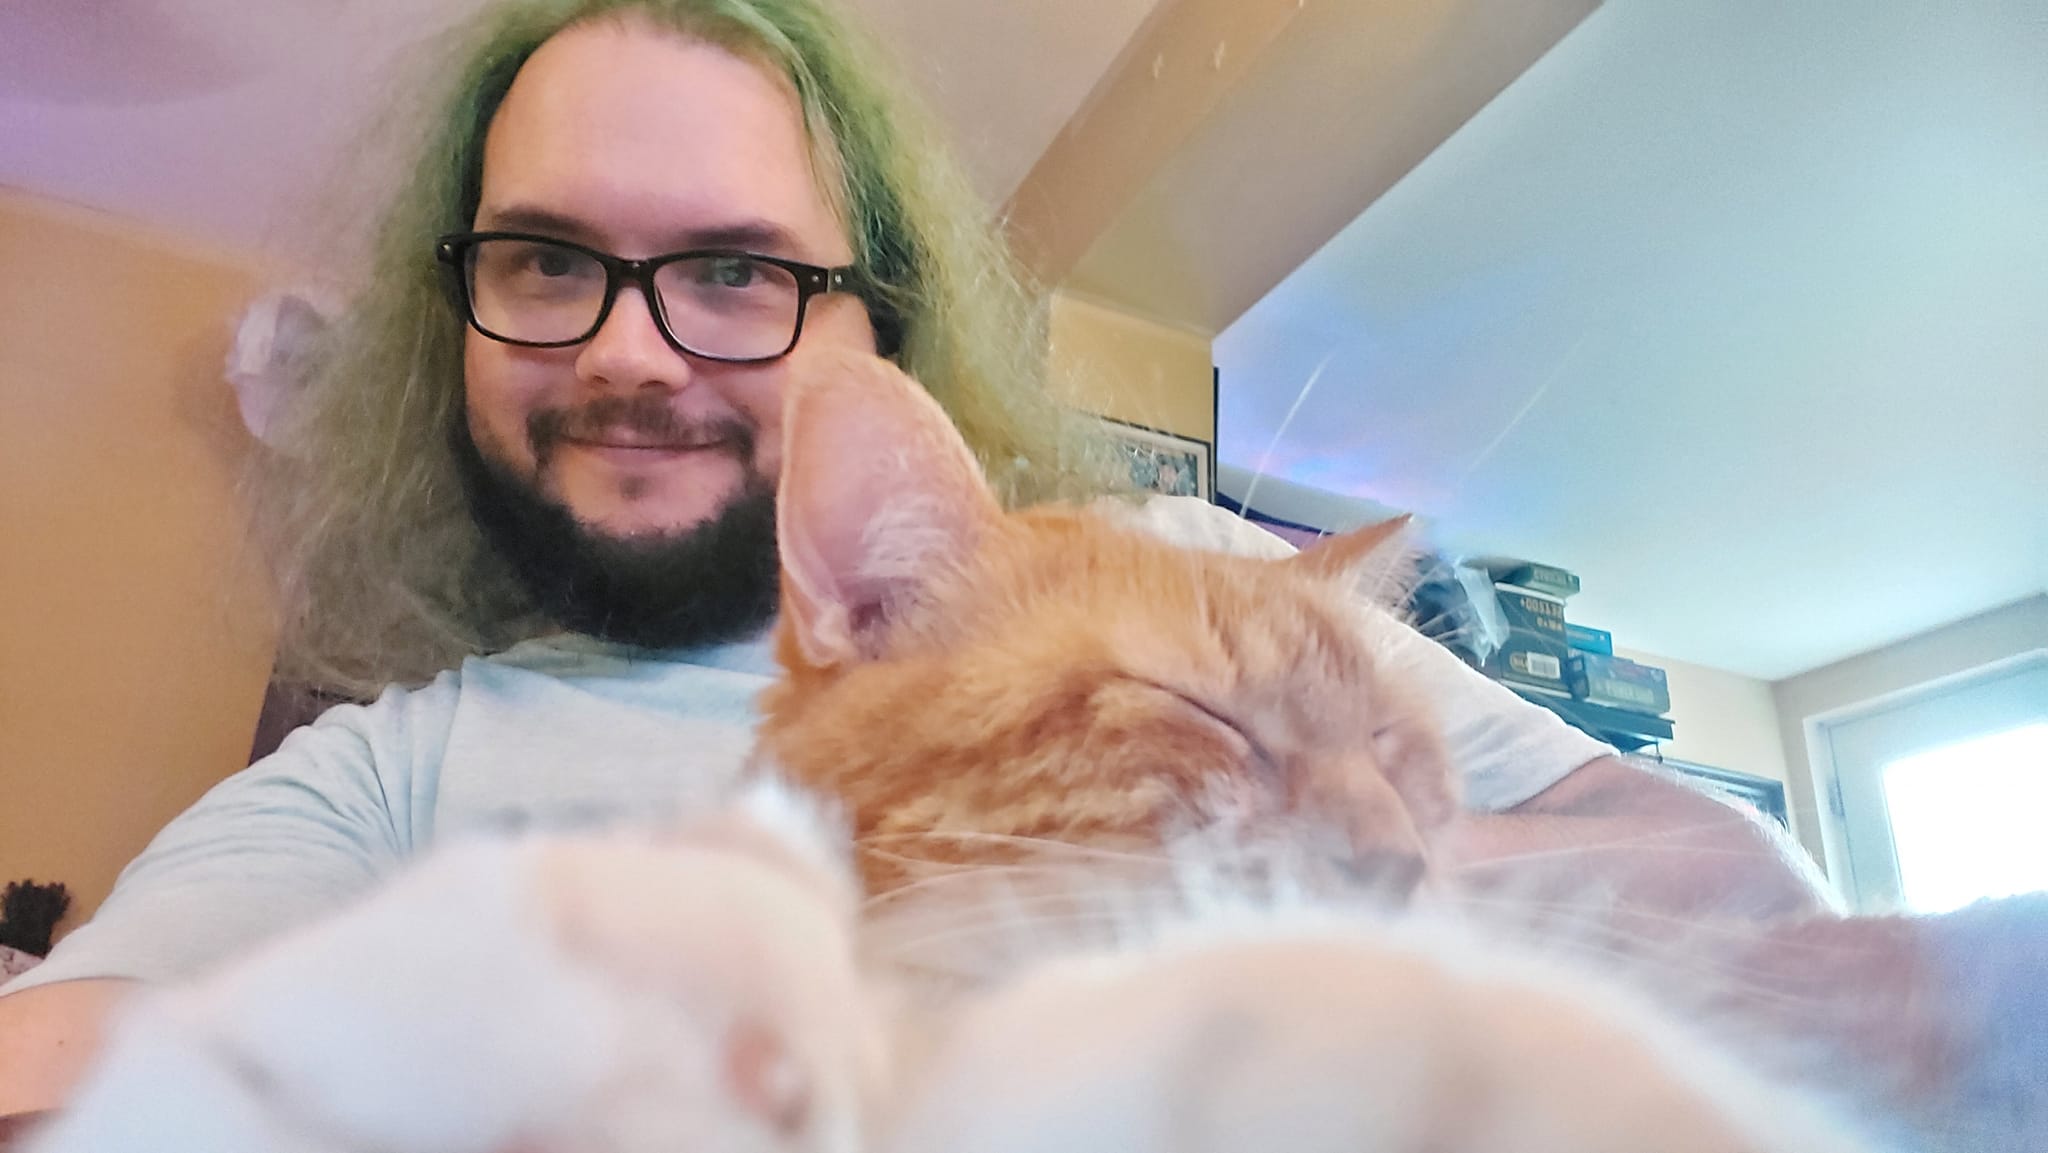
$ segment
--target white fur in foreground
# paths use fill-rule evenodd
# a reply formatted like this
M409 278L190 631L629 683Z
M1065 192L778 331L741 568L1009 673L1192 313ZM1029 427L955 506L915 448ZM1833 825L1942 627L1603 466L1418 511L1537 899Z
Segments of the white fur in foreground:
M1046 963L966 1008L953 1019L892 1147L893 1153L1357 1153L1733 1153L1845 1153L1868 1149L1812 1103L1777 1089L1697 1043L1635 999L1536 958L1502 951L1447 925L1377 923L1298 910L1277 916L1217 914L1143 949Z
M719 814L661 834L534 838L445 849L368 901L206 980L148 995L115 1028L110 1049L69 1112L32 1147L36 1153L998 1153L1843 1153L1864 1149L1812 1104L1712 1052L1620 988L1451 927L1273 898L1251 909L1228 901L1184 901L1172 916L1145 916L1111 948L1031 962L992 988L941 1005L911 1036L889 1011L900 972L863 970L856 960L856 901L843 842L822 810L781 786L760 785ZM966 907L963 921L986 925L991 908Z
M747 795L726 814L657 836L630 834L473 843L440 851L376 896L209 979L142 997L113 1029L108 1051L67 1112L30 1147L37 1153L494 1153L674 1153L853 1153L887 1075L885 1043L853 964L853 886L819 819L782 797Z

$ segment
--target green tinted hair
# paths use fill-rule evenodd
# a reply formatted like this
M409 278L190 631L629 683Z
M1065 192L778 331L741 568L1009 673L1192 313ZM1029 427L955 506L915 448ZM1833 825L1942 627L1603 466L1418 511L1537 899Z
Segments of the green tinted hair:
M466 507L450 441L462 418L462 323L444 299L431 249L438 235L470 228L478 202L485 134L517 71L540 45L567 26L598 19L631 19L725 48L784 76L797 95L821 188L844 221L882 339L899 345L895 358L946 407L1004 500L1014 504L1099 492L1104 456L1088 425L1048 399L1043 302L1021 284L991 214L957 169L942 138L865 35L840 20L825 0L512 0L492 7L452 35L459 64L429 103L416 157L381 218L366 285L298 372L301 392L279 448L251 467L249 497L276 576L280 600L280 675L360 696L389 683L422 681L474 654L495 651L549 629L481 538Z

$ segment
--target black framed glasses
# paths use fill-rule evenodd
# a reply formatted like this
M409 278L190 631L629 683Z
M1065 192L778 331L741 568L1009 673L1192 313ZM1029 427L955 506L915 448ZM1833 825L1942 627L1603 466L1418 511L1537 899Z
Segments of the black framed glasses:
M665 340L678 351L709 360L736 363L769 362L790 353L799 339L808 303L814 296L835 292L861 293L863 284L853 266L830 268L737 250L694 250L638 259L621 258L580 244L535 234L488 231L441 236L434 248L453 302L477 332L499 342L538 348L566 347L590 340L606 322L623 282L638 286Z

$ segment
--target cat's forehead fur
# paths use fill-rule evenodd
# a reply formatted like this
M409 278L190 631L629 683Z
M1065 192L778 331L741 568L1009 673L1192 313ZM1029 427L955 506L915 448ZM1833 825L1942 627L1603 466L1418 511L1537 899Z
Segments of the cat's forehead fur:
M1055 645L1048 658L1093 656L1090 673L1130 677L1190 696L1247 724L1305 698L1368 691L1373 663L1352 605L1336 584L1291 564L1182 549L1084 510L1051 508L1020 513L962 575L941 615L954 626L973 630L983 642L1003 641L1028 653ZM1327 721L1356 710L1319 710Z

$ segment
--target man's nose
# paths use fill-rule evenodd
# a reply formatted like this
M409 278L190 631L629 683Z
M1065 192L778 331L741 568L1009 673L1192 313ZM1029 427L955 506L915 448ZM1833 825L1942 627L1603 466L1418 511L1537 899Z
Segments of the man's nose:
M683 388L688 384L694 368L689 358L669 344L658 325L653 305L635 285L622 285L602 326L581 349L576 360L577 375L586 384L611 391L631 391L648 387Z

